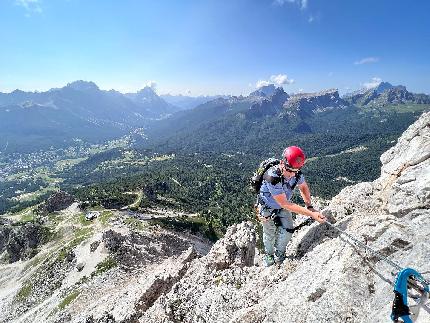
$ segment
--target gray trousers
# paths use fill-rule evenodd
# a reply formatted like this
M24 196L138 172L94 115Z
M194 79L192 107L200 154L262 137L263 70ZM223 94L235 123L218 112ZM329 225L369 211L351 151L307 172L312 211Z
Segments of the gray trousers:
M262 209L260 211L260 215L265 217L269 216L268 221L262 222L263 232L263 241L266 254L271 255L275 255L281 257L285 255L286 247L292 236L292 233L287 232L285 229L292 229L294 225L292 215L288 210L282 209L277 216L281 219L282 226L276 226L274 222L270 217L270 211Z

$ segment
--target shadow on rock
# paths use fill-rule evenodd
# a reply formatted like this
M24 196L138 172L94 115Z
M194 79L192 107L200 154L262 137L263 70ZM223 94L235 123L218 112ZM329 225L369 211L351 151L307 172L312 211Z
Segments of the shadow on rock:
M327 224L321 224L310 228L302 238L300 243L298 244L295 257L296 259L300 259L307 253L314 249L318 245L327 237L331 239L339 237L340 232L332 228ZM331 214L330 212L326 212L325 214L327 218L330 223L335 224L336 222L335 218ZM348 222L345 221L339 225L342 231L346 226Z

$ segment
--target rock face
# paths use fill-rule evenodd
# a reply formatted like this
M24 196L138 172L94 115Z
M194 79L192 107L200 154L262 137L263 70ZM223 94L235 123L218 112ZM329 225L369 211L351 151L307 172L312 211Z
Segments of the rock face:
M430 113L425 113L413 126L409 127L399 140L397 145L386 152L381 157L381 161L383 165L381 169L381 176L376 183L378 188L382 191L381 197L384 207L389 213L400 217L413 210L420 209L428 209L430 204L430 192L429 188L430 178Z
M351 246L347 239L329 226L315 224L295 234L288 248L288 259L279 267L250 266L251 249L254 244L252 224L246 223L231 227L225 238L217 242L207 256L193 261L188 271L169 293L161 297L139 318L139 322L349 322L366 322L370 316L373 322L390 322L393 282L395 269L385 262L364 251ZM380 178L374 182L362 183L343 189L324 211L340 230L344 230L403 267L412 267L423 273L430 271L430 245L427 240L430 233L430 176L430 113L426 113L403 134L396 145L380 158L383 164ZM416 322L429 322L430 315L422 310Z
M0 254L5 251L8 253L8 262L12 263L22 259L28 259L34 256L38 252L37 248L48 240L49 236L49 233L46 228L38 224L30 223L26 223L18 226L6 225L2 225L0 228Z
M290 114L297 114L303 117L308 116L312 114L334 109L344 108L350 105L345 101L339 97L339 93L336 89L333 89L315 93L297 94L290 97L284 104L285 113Z
M168 103L162 98L156 94L152 88L147 86L135 93L128 93L124 95L130 99L141 107L143 111L152 117L158 117L168 115L175 112L179 111L180 109Z
M59 211L65 209L75 202L75 198L71 195L63 191L53 193L46 201L45 204L42 208L42 212L53 213L51 212Z
M267 95L259 90L250 95L265 98L251 105L249 109L246 113L246 118L259 118L268 115L274 115L278 114L282 111L282 107L284 103L289 97L289 96L282 88L278 87L279 88L274 88L270 95Z
M244 223L231 226L226 233L225 237L217 242L212 248L210 252L206 257L207 266L216 270L220 270L232 267L237 267L252 266L254 262L256 239L254 228L251 223Z
M280 89L274 86L276 85L272 84L268 84L270 85L263 86L255 91L249 94L250 96L269 97L274 93L276 89Z
M250 222L233 225L222 239L199 256L195 251L204 243L157 227L143 232L132 231L121 225L121 217L110 222L114 227L106 228L74 247L70 246L59 253L54 253L32 271L25 282L18 280L20 291L8 298L0 289L0 322L102 322L143 323L214 322L244 323L295 322L299 323L340 322L358 323L365 322L389 322L396 269L386 261L356 246L335 228L351 235L401 267L411 267L419 271L429 280L430 264L430 209L430 112L423 114L399 139L395 146L382 155L381 177L373 182L360 183L343 189L324 210L332 225L315 223L295 233L287 249L287 258L283 264L264 268L256 247L256 227ZM4 284L4 274L13 276L16 268L13 264L6 268L0 268L0 284ZM415 321L419 323L429 322L430 314L423 310Z
M423 94L417 94L407 91L406 87L401 85L394 86L389 83L385 82L381 82L377 87L364 91L347 95L343 98L351 104L355 104L363 106L383 106L391 104L430 104L430 96Z
M120 266L125 271L130 271L152 263L157 263L164 259L174 256L187 250L190 246L173 235L165 234L159 234L157 237L158 248L153 243L154 237L150 235L139 234L132 231L129 235L123 235L112 230L108 230L103 235L103 240L106 247L109 252L116 260Z

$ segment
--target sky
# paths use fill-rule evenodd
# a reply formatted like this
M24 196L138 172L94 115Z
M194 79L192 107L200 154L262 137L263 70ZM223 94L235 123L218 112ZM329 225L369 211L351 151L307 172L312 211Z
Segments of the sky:
M134 92L149 84L160 94L186 94L192 96L222 94L246 95L260 86L267 84L282 85L287 93L310 92L336 87L342 93L374 85L381 81L405 85L410 91L430 94L430 1L374 0L347 1L343 0L165 0L149 1L141 0L0 0L0 92L9 92L15 89L44 91L77 80L93 81L103 90L113 89L123 92Z

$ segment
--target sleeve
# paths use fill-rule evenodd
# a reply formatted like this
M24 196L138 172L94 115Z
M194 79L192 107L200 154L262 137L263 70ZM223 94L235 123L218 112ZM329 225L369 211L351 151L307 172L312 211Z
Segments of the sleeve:
M299 185L303 184L305 182L305 178L303 174L302 173L297 183Z
M274 184L267 182L267 187L271 195L278 195L284 193L281 180L278 183ZM268 174L269 175L273 177L280 177L272 170L274 169L269 169Z

